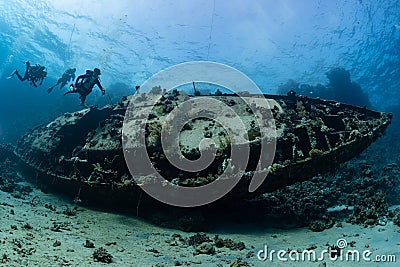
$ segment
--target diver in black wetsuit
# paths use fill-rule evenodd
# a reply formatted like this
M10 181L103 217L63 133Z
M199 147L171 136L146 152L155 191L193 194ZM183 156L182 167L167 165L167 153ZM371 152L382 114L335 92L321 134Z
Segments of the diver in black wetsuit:
M105 91L102 86L99 79L99 75L101 75L100 69L96 68L92 71L88 69L85 74L78 76L78 77L75 82L75 85L73 84L70 85L70 91L69 91L63 94L66 95L72 93L79 93L80 95L79 97L81 101L81 105L85 107L86 107L85 101L87 96L91 93L94 86L97 85L100 89L103 96L105 93Z
M16 74L20 81L24 81L27 80L31 83L29 84L32 85L37 88L37 86L36 82L40 81L41 86L44 80L44 79L47 75L47 72L43 69L45 69L45 67L38 64L34 65L36 66L31 66L29 61L28 61L24 64L26 64L26 68L25 73L23 77L19 74L18 70L15 70L8 78L8 79L14 76Z

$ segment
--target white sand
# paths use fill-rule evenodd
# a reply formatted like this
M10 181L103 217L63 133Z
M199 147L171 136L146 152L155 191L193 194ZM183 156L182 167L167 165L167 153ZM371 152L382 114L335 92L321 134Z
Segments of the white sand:
M182 243L172 234L179 234L183 237L188 237L194 234L158 227L135 217L79 207L76 216L68 216L62 213L68 207L74 207L72 202L57 195L47 194L35 189L32 193L22 198L16 198L7 193L0 191L0 214L1 218L0 233L0 266L175 266L175 262L179 262L182 266L229 266L232 261L239 257L251 266L400 266L400 228L391 224L370 228L355 225L343 224L343 228L335 227L320 233L313 232L305 228L286 230L275 229L267 226L220 224L207 234L212 238L216 233L223 239L229 238L246 243L246 249L240 251L217 247L215 255L194 255L195 249ZM345 249L357 249L361 252L368 249L372 251L371 260L377 255L395 255L397 263L359 262L331 261L327 255L324 261L312 262L279 261L275 252L273 263L269 259L263 262L258 260L256 254L267 245L269 250L306 249L314 245L317 255L330 244L335 244L339 238L345 238L348 243L355 242L353 247L349 246ZM113 257L113 262L108 264L93 261L92 255L95 249L104 247ZM95 243L95 248L87 248L83 245L87 239ZM53 223L61 224L61 232L52 231ZM34 229L24 229L26 222ZM45 207L46 204L54 207L55 211ZM52 246L57 240L62 243L58 246ZM150 252L150 248L159 252Z

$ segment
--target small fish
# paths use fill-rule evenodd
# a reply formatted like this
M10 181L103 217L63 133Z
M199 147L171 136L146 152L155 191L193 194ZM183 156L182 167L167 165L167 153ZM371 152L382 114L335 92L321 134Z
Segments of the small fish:
M400 30L400 25L396 24L393 26L398 30Z

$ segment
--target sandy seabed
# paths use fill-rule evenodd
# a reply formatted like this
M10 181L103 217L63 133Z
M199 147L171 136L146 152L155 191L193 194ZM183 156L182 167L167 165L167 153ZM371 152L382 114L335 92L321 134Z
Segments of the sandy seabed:
M306 228L299 228L284 230L265 225L221 223L211 226L211 230L205 234L212 240L216 234L222 239L231 239L235 242L243 242L245 246L243 250L212 246L216 251L212 254L203 254L196 252L195 246L189 245L186 241L195 234L172 229L161 228L137 217L78 206L77 209L72 201L53 194L46 194L36 188L27 195L14 195L0 191L0 266L181 266L342 266L399 266L400 258L400 228L389 221L385 226L377 226L369 228L343 223L341 227L336 226L322 232L313 232ZM303 253L306 249L315 251L317 258L321 257L321 253L340 239L346 240L347 246L341 250L342 259L331 260L327 252L322 260L307 261L307 255ZM102 246L112 257L112 263L97 262L93 255ZM350 250L357 250L360 255L360 260L346 260L346 253ZM288 251L295 250L299 253L281 253L280 257L288 261L278 260L278 250ZM258 251L266 249L268 256L264 262L257 258L266 256ZM363 252L372 261L368 262L362 258ZM386 262L376 262L379 257ZM299 262L289 258L298 258ZM302 253L306 260L302 260Z

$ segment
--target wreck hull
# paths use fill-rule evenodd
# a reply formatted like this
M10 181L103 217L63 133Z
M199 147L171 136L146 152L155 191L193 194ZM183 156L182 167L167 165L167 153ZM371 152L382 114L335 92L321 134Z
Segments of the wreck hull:
M126 165L123 153L122 127L125 113L128 105L128 98L118 104L98 109L92 108L61 116L49 124L38 126L22 138L13 152L30 170L31 176L35 182L45 185L49 189L67 194L79 200L93 200L98 203L124 203L135 208L140 202L157 205L157 201L151 199L137 186ZM307 180L318 174L336 169L340 164L356 156L383 134L391 120L391 115L331 101L294 96L263 95L273 101L274 117L278 134L274 162L268 170L268 176L255 192L248 191L251 175L244 175L236 186L224 199L240 199L272 191L297 182ZM235 104L240 115L247 116L237 95L214 96ZM154 122L161 124L165 113L161 112L150 119L138 117L137 121L147 119L148 124ZM137 101L137 115L146 103L143 96L135 95L129 101ZM176 105L189 97L179 92L172 100L172 105ZM260 147L257 138L251 141L253 156ZM184 186L193 186L194 177L180 180ZM187 131L201 131L195 124ZM248 172L255 173L254 166L246 168ZM174 177L174 172L169 171L171 181ZM159 161L157 166L165 166L163 161ZM149 140L155 140L157 136L149 136ZM165 107L165 103L160 102L158 107ZM224 160L226 155L222 155L220 162ZM155 154L159 155L159 151L153 150ZM259 96L247 95L251 98Z

